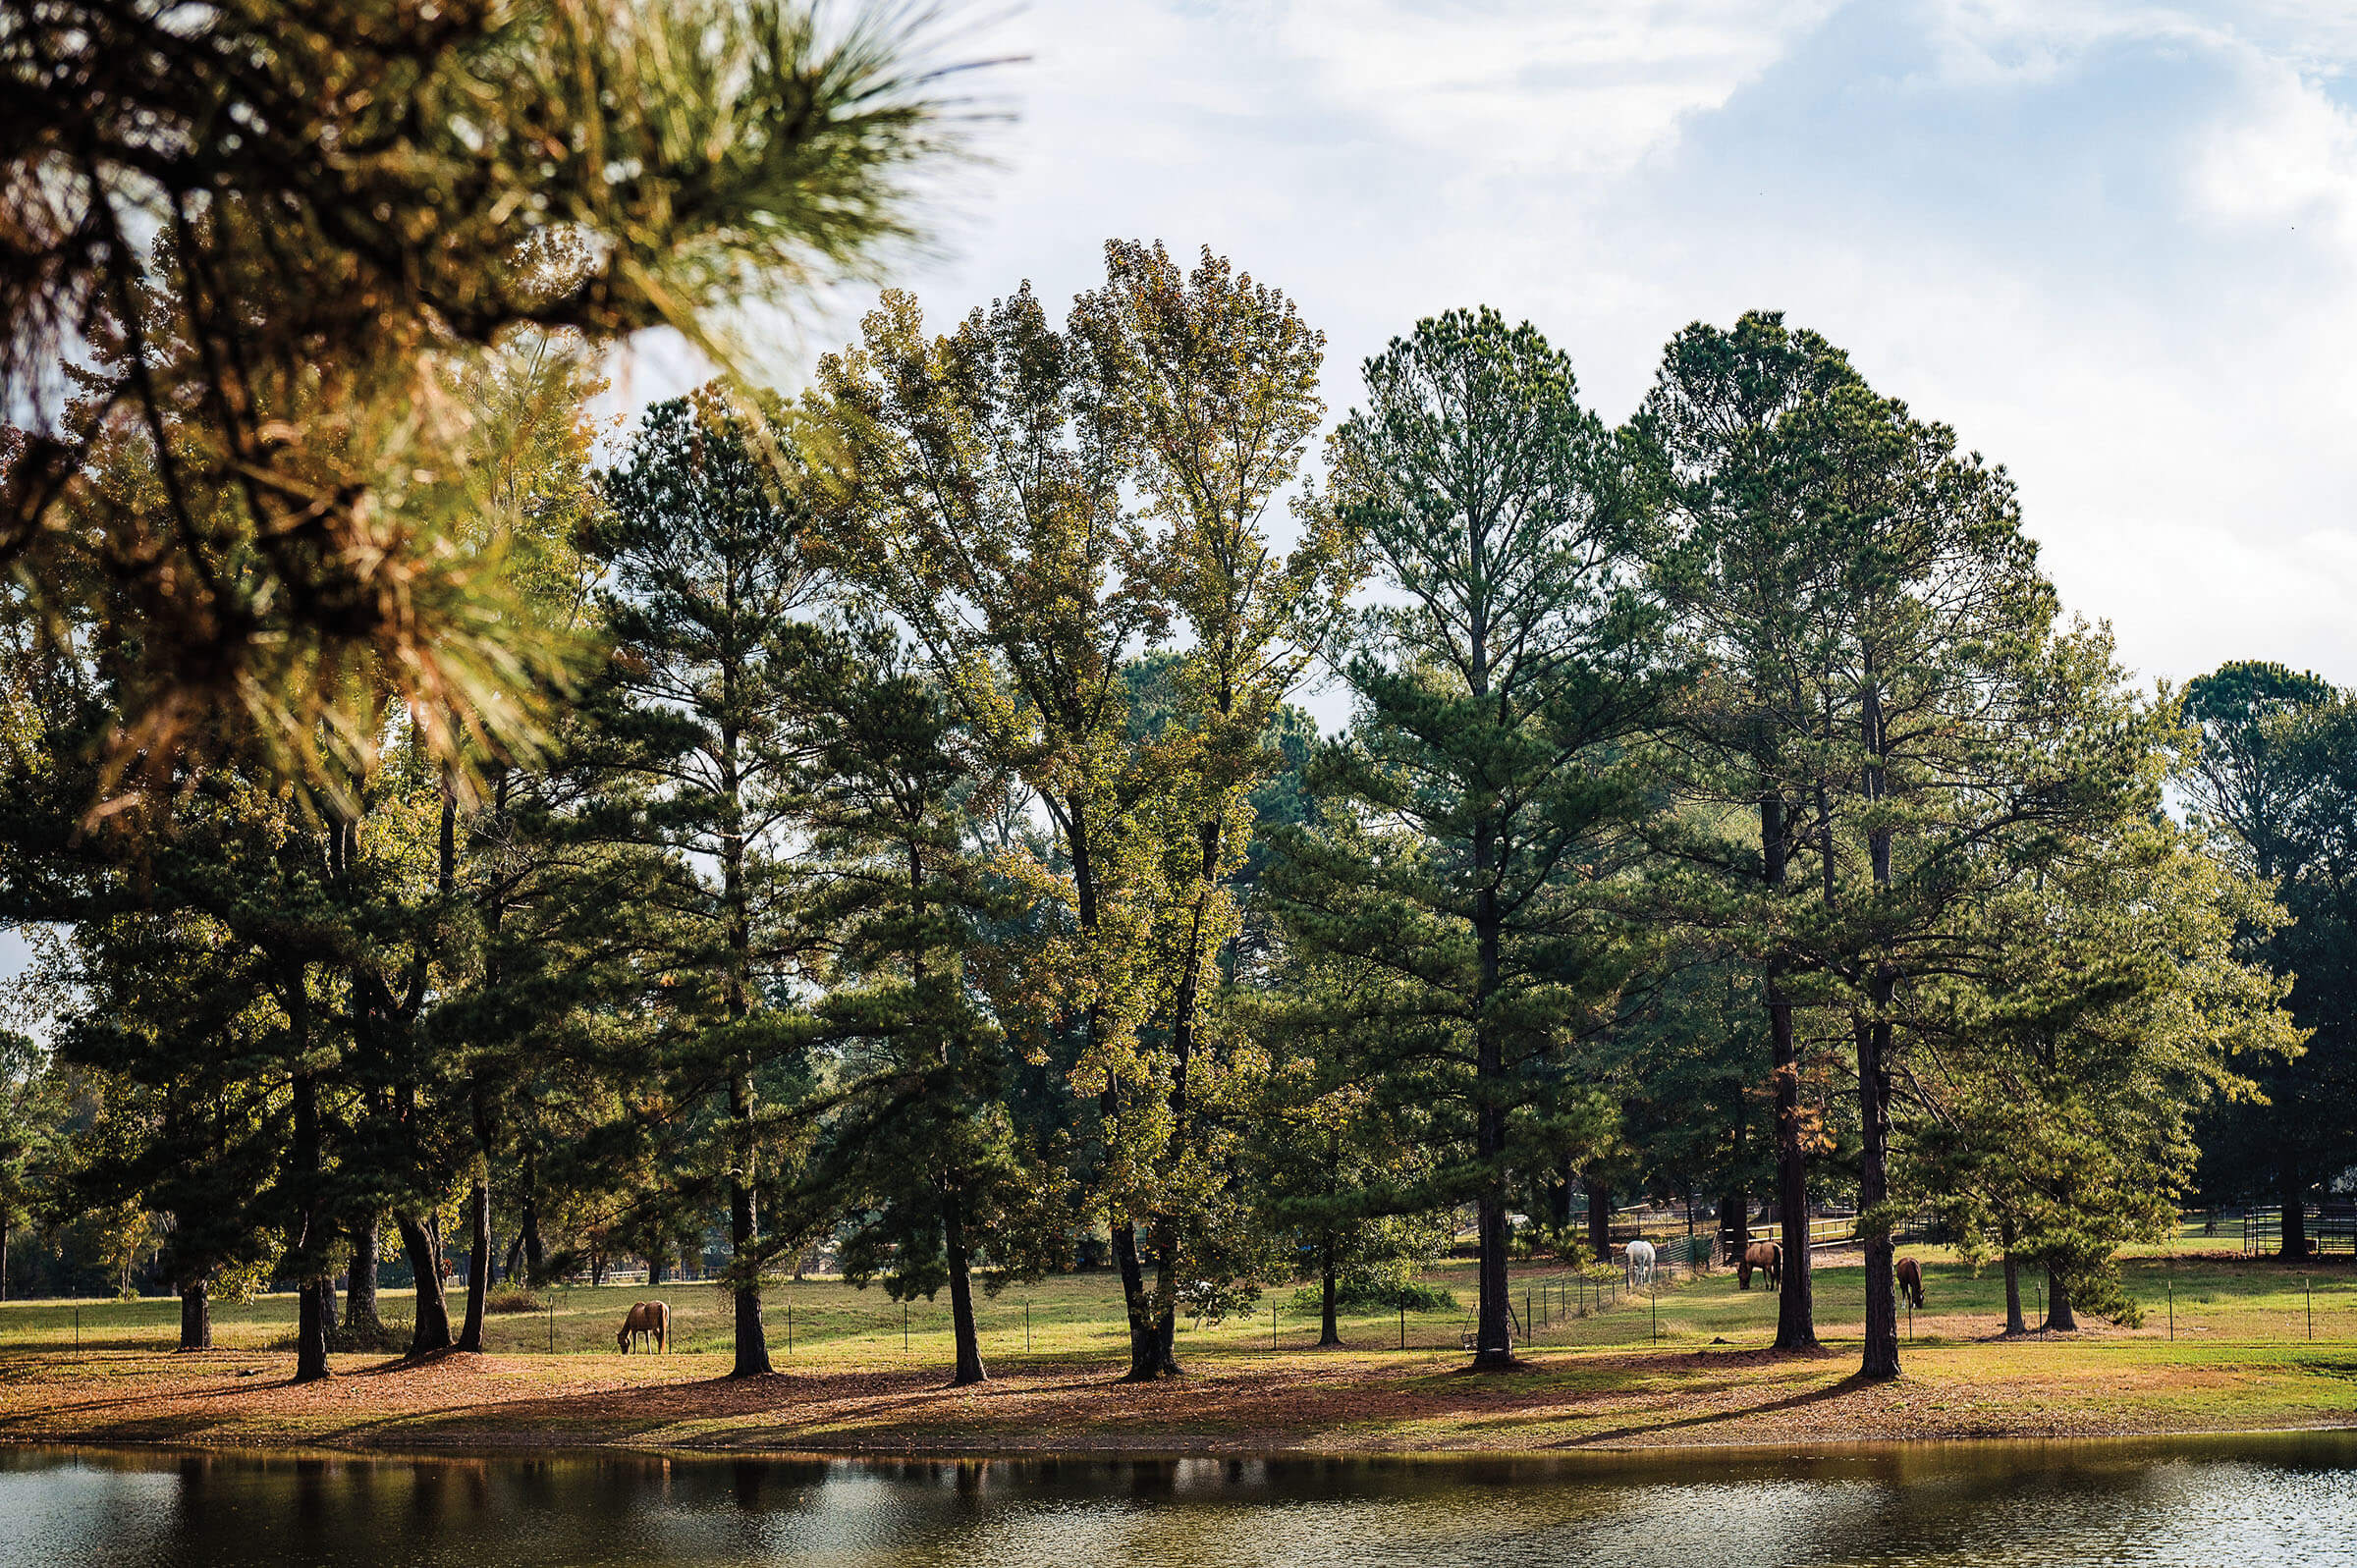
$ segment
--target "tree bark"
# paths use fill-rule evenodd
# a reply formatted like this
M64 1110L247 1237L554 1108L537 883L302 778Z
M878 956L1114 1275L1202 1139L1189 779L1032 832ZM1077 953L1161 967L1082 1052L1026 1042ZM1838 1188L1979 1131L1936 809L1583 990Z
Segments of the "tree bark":
M322 1379L329 1376L326 1321L322 1299L324 1283L318 1260L312 1256L321 1198L322 1155L316 1077L309 1072L297 1072L293 1081L294 1160L299 1208L292 1251L299 1271L300 1305L295 1381L299 1383ZM303 1018L296 1018L293 1029L299 1039L304 1037ZM303 985L298 974L294 985Z
M353 1247L349 1272L345 1315L348 1332L356 1337L372 1336L381 1330L377 1270L380 1217L372 1210L356 1223L353 1234Z
M751 1054L740 1052L733 1063L728 1087L731 1135L729 1177L734 1316L734 1357L731 1378L764 1377L772 1371L762 1312L756 1181L758 1153ZM742 782L739 767L740 734L733 719L722 721L720 753L720 791L727 813L721 833L722 904L726 914L725 938L728 957L725 1002L730 1025L740 1025L751 1009L751 957L750 895L743 877L747 843L742 832ZM733 665L724 672L727 707L734 712L738 672Z
M2308 1257L2309 1246L2306 1233L2304 1205L2307 1184L2297 1161L2287 1158L2281 1162L2279 1174L2281 1219L2278 1256L2284 1260L2303 1261Z
M758 1220L754 1183L755 1139L749 1065L741 1063L731 1079L730 1102L734 1130L736 1164L730 1178L732 1254L734 1277L734 1360L731 1378L764 1377L772 1370L765 1334L757 1254Z
M413 1274L415 1303L414 1325L409 1354L414 1356L447 1350L453 1344L446 1300L440 1274L439 1240L425 1219L408 1215L396 1215L397 1224Z
M209 1279L200 1279L180 1288L181 1312L179 1349L183 1351L208 1350L213 1347L209 1295Z
M1321 1331L1318 1348L1341 1348L1343 1343L1339 1333L1338 1311L1338 1281L1337 1249L1333 1233L1329 1230L1324 1234L1322 1253Z
M323 1302L323 1281L315 1277L301 1281L299 1287L298 1362L294 1382L301 1383L324 1379L331 1375L327 1359L327 1316Z
M1807 1351L1819 1347L1814 1325L1807 1190L1806 1153L1801 1134L1798 1060L1790 1004L1782 989L1782 960L1773 957L1764 969L1764 995L1771 1024L1772 1071L1778 1173L1777 1194L1782 1254L1776 1348ZM1781 891L1787 874L1787 831L1782 796L1773 792L1761 798L1764 880L1772 892Z
M2006 1313L2006 1325L2004 1331L2007 1335L2018 1335L2028 1332L2022 1307L2017 1260L2009 1248L2002 1253L2002 1269Z
M969 1272L969 1261L964 1229L961 1189L954 1182L946 1195L944 1213L945 1241L953 1317L956 1362L952 1386L967 1386L987 1381L987 1373L980 1353Z
M1870 1216L1888 1200L1888 1130L1890 1024L1886 1016L1855 1020L1861 1110L1860 1209ZM1886 1227L1870 1223L1865 1246L1865 1320L1861 1376L1879 1379L1892 1379L1900 1374L1892 1242ZM1877 980L1878 1005L1888 1006L1889 980Z
M1891 1015L1897 982L1887 959L1878 960L1870 984L1871 1017L1853 1017L1861 1122L1860 1208L1869 1217L1889 1200L1888 1172L1890 1061L1893 1042ZM1900 1373L1892 1245L1887 1226L1870 1219L1865 1248L1865 1319L1861 1376L1878 1379L1895 1379ZM1870 809L1886 797L1889 781L1884 764L1888 744L1872 656L1868 656L1860 739L1870 762L1862 771L1863 793ZM1892 883L1892 835L1890 827L1877 825L1867 833L1871 875L1878 893L1887 893Z
M2048 1270L2048 1314L2044 1326L2050 1331L2076 1331L2078 1325L2065 1281L2051 1264Z
M481 1353L491 1247L490 1228L490 1206L487 1182L479 1175L469 1189L470 1242L466 1308L463 1328L453 1349L466 1353Z
M1190 1118L1189 1072L1196 1040L1195 1020L1204 970L1203 935L1218 875L1223 837L1221 820L1214 816L1198 824L1198 884L1191 909L1188 942L1172 1009L1172 1077L1167 1102L1172 1120L1165 1155L1175 1167L1183 1158ZM1157 1376L1172 1377L1181 1374L1175 1353L1178 1246L1175 1223L1167 1214L1158 1214L1148 1232L1156 1259L1156 1286L1152 1304L1153 1347ZM1228 716L1231 704L1224 699L1219 709L1224 720Z
M545 1256L537 1203L537 1173L536 1149L527 1142L522 1168L522 1190L519 1224L526 1270L525 1278L528 1284L535 1287L547 1283L544 1264Z
M1112 1249L1123 1285L1130 1344L1130 1363L1123 1381L1150 1381L1176 1373L1176 1368L1165 1369L1161 1336L1146 1287L1134 1222L1124 1221L1112 1225Z
M1503 1045L1496 1021L1488 1016L1490 1004L1501 987L1503 921L1495 880L1499 855L1495 828L1485 821L1474 826L1473 841L1475 868L1484 883L1475 893L1473 924L1479 967L1473 1018L1475 1038L1476 1155L1483 1173L1478 1200L1479 1293L1474 1367L1505 1368L1514 1365L1508 1272L1507 1173L1504 1167L1507 1078Z

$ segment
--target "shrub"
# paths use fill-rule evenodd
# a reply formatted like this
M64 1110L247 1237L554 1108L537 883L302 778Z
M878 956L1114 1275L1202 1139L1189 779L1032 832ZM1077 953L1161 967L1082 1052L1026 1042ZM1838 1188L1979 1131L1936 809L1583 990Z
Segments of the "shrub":
M1356 1313L1404 1311L1423 1313L1453 1312L1459 1307L1452 1291L1418 1281L1344 1278L1337 1282L1337 1312ZM1296 1311L1311 1313L1322 1312L1322 1286L1315 1283L1300 1287L1293 1293L1292 1304Z
M543 1310L546 1303L526 1289L510 1289L493 1292L486 1297L485 1313L498 1315L535 1313Z
M408 1349L411 1335L411 1326L407 1323L355 1325L348 1321L340 1321L336 1330L329 1335L329 1350L338 1352L400 1353ZM288 1336L283 1344L273 1348L295 1349L295 1337Z

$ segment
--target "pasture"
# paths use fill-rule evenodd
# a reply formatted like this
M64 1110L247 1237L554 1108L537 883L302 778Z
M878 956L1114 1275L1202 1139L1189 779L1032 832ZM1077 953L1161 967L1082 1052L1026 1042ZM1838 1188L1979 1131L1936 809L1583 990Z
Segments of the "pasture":
M1553 1268L1518 1271L1516 1311L1531 1318L1521 1371L1476 1378L1460 1372L1465 1314L1351 1314L1343 1350L1314 1350L1317 1323L1279 1288L1253 1314L1180 1330L1184 1380L1141 1389L1115 1384L1126 1346L1117 1279L1109 1273L1055 1277L982 1302L982 1344L994 1380L978 1391L942 1389L952 1354L947 1300L906 1304L825 1277L773 1285L765 1314L779 1376L753 1383L728 1383L729 1301L710 1284L544 1290L542 1310L490 1317L486 1355L409 1364L385 1355L337 1355L331 1384L289 1388L294 1300L275 1296L215 1311L216 1351L175 1355L176 1300L0 1305L0 1440L157 1440L380 1445L588 1443L827 1449L1508 1449L1538 1446L1819 1441L1916 1436L2067 1435L2340 1424L2357 1416L2357 1279L2344 1262L2301 1271L2217 1253L2131 1256L2125 1272L2148 1317L2140 1329L2092 1323L2079 1334L2001 1339L2001 1280L1922 1247L1928 1306L1900 1322L1907 1375L1891 1385L1854 1380L1864 1276L1855 1255L1821 1259L1814 1278L1822 1355L1773 1355L1776 1295L1721 1270L1617 1298ZM618 1356L613 1337L631 1302L656 1295L673 1307L673 1354ZM1464 1264L1431 1275L1470 1308L1472 1270Z

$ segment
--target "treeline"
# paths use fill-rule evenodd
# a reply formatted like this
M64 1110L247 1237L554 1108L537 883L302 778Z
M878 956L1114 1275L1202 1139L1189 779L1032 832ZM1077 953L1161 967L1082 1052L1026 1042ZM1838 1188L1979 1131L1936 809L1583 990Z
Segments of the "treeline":
M2196 1176L2198 1127L2230 1131L2289 1200L2350 1161L2335 962L2345 968L2346 705L2313 678L2236 666L2183 692L2139 693L2101 628L2063 617L2004 474L1773 313L1679 333L1637 413L1614 428L1583 405L1566 355L1489 309L1427 318L1374 358L1324 445L1323 340L1283 294L1217 259L1113 243L1103 281L1058 317L1025 287L939 334L895 291L794 403L713 387L655 406L600 453L586 354L559 332L445 359L443 391L474 411L462 461L403 480L470 541L485 615L525 618L568 657L437 687L389 652L304 673L339 684L310 727L204 721L125 745L158 698L144 568L6 599L0 919L47 930L28 991L55 1014L46 1051L13 1040L0 1217L152 1235L198 1345L211 1292L280 1278L301 1289L298 1377L325 1376L330 1345L377 1338L377 1260L406 1257L416 1301L410 1350L478 1349L494 1271L541 1282L617 1254L664 1269L724 1237L740 1377L770 1370L761 1284L820 1242L897 1297L950 1295L959 1383L983 1379L971 1295L1102 1255L1121 1273L1133 1379L1178 1373L1177 1324L1238 1310L1271 1280L1317 1279L1325 1298L1400 1284L1469 1210L1480 1255L1476 1365L1510 1363L1512 1260L1602 1252L1613 1194L1698 1195L1738 1225L1768 1198L1786 1246L1778 1344L1815 1344L1806 1227L1812 1199L1854 1200L1867 1241L1866 1373L1899 1370L1891 1232L1929 1207L1974 1258L2046 1272L2053 1317L2134 1314L2110 1264L2122 1243L2163 1237ZM187 496L205 406L136 418L95 389L69 413L86 528L235 504L234 466ZM97 375L176 330L167 293L137 330L100 336ZM1324 737L1293 701L1313 677L1347 688L1349 724ZM438 1264L451 1244L468 1252L465 1304L446 1303ZM2291 1140L2279 1117L2305 1095L2331 1106Z

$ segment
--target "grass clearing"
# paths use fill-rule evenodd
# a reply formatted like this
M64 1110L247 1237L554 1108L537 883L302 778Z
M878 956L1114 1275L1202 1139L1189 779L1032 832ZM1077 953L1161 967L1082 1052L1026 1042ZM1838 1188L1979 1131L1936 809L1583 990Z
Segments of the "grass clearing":
M613 1443L682 1447L969 1451L1384 1451L1776 1442L1928 1436L2073 1435L2343 1424L2357 1418L2357 1278L2345 1264L2301 1271L2223 1254L2134 1256L2122 1266L2148 1313L2145 1327L2001 1339L2001 1280L1972 1272L1936 1248L1906 1248L1926 1265L1927 1310L1914 1314L1901 1380L1872 1385L1853 1379L1865 1280L1856 1257L1822 1259L1813 1280L1823 1355L1774 1354L1775 1295L1721 1271L1604 1303L1560 1270L1518 1271L1515 1308L1533 1322L1520 1371L1480 1377L1463 1372L1465 1315L1406 1315L1373 1313L1345 1318L1343 1351L1312 1349L1317 1325L1277 1290L1253 1316L1180 1329L1185 1379L1143 1388L1117 1384L1126 1348L1117 1280L1107 1273L1057 1277L982 1303L983 1347L994 1380L978 1391L943 1387L951 1353L947 1301L907 1304L823 1278L774 1286L765 1313L779 1377L729 1381L730 1301L712 1285L546 1289L544 1311L488 1317L486 1355L411 1363L375 1354L334 1357L338 1378L308 1388L290 1387L291 1296L216 1309L214 1352L176 1355L177 1300L0 1305L0 1439L404 1446ZM630 1301L660 1296L674 1308L674 1354L619 1356L612 1336ZM1468 1305L1475 1297L1469 1265L1432 1276ZM388 1292L389 1319L408 1301Z

